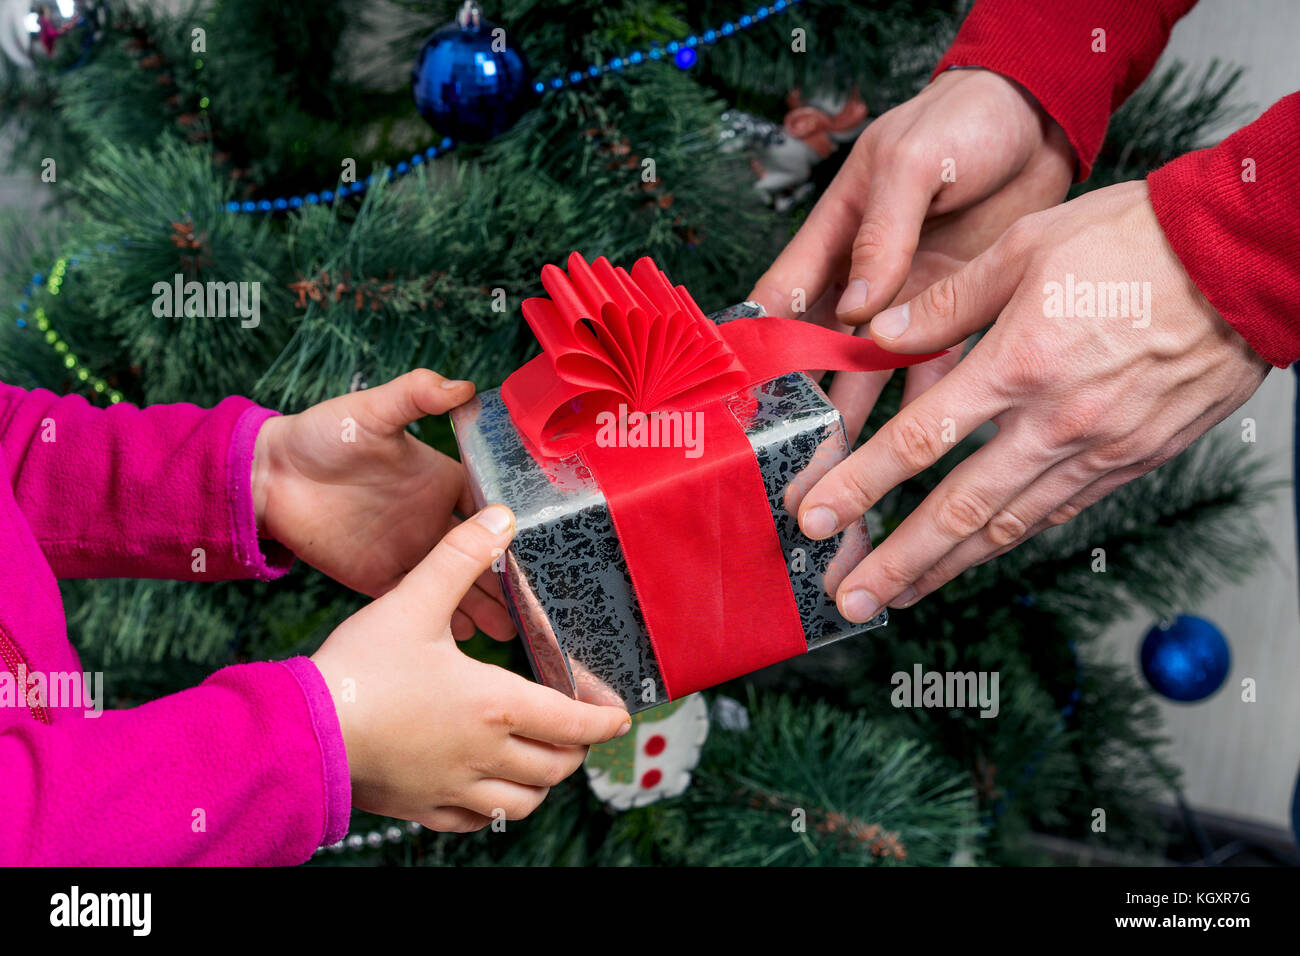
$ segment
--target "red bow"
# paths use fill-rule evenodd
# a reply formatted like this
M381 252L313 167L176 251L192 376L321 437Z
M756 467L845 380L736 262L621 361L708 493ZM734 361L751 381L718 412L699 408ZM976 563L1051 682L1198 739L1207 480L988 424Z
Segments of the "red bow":
M806 368L877 370L915 364L935 356L890 354L871 341L791 319L768 317L739 320L715 327L682 286L674 287L649 258L641 258L629 273L600 258L590 265L576 252L568 258L569 274L548 264L541 274L549 298L526 299L522 310L544 351L507 378L501 393L516 426L541 456L560 457L580 451L606 499L666 688L672 699L806 651L806 643L758 464L743 428L721 400L743 389ZM620 414L620 404L629 412L697 412L706 436L701 457L687 459L679 448L607 446L597 440L602 413Z

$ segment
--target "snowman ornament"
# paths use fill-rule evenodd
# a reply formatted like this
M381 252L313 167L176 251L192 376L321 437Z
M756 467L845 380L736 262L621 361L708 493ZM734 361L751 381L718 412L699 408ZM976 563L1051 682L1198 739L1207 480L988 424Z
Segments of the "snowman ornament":
M632 729L622 737L590 748L585 768L590 786L599 799L612 809L621 811L680 795L688 787L709 731L709 711L702 694L693 694L679 700L632 715Z

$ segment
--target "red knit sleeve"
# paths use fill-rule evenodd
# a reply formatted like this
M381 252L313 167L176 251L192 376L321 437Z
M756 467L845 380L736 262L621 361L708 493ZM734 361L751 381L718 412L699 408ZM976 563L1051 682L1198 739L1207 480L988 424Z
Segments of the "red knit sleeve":
M979 0L966 18L954 42L935 71L935 75L954 66L982 66L1016 81L1033 94L1046 112L1063 128L1078 157L1077 182L1086 179L1103 141L1110 116L1148 75L1166 44L1174 23L1194 6L1196 0Z
M1149 194L1157 216L1170 244L1196 286L1260 356L1280 368L1300 359L1300 188L1300 91L1283 98L1259 118L1214 147L1186 154L1149 175Z

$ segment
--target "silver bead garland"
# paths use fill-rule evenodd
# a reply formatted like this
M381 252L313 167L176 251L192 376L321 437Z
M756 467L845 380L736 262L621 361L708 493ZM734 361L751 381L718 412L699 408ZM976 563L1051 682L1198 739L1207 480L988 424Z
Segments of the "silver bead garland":
M350 833L341 840L331 845L318 847L313 855L318 856L326 852L337 854L347 851L352 852L367 849L377 849L386 843L395 844L401 842L403 835L403 827L393 824L382 830L372 830L364 834L357 832ZM410 834L417 834L423 827L418 822L410 821L405 824L405 831Z

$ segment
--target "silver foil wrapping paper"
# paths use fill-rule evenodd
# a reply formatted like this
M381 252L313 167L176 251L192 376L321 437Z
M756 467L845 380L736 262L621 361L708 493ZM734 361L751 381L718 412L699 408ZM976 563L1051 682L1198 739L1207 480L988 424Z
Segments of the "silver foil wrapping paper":
M530 452L509 416L498 390L489 390L452 412L452 421L477 508L489 503L506 504L516 514L517 534L496 565L517 626L538 680L571 696L594 703L620 703L635 713L669 700L604 496L579 455L541 461ZM840 414L806 374L794 373L739 392L725 400L749 438L759 465L809 650L885 624L885 611L867 624L850 624L839 615L832 595L841 580L871 549L865 522L859 521L834 538L814 542L801 534L795 517L800 500L818 479L848 454L849 447ZM709 317L719 323L763 315L758 305L744 302ZM682 600L691 601L691 593L716 586L716 580L681 581ZM747 573L745 568L722 566L717 575Z

